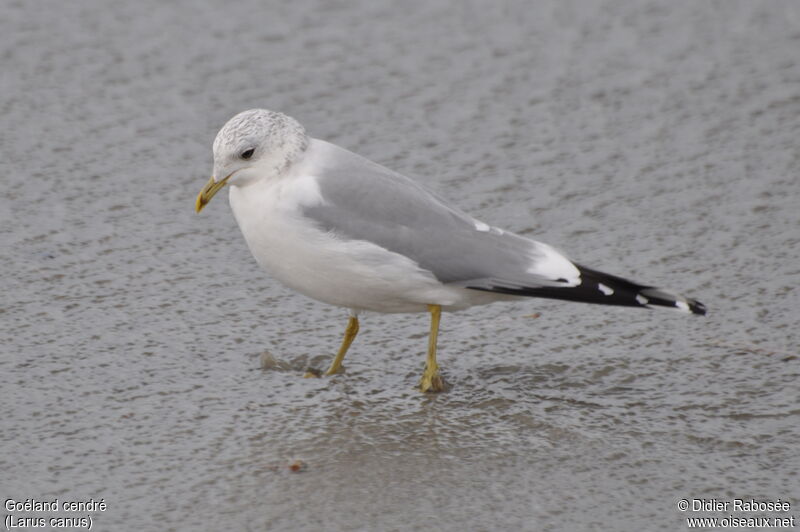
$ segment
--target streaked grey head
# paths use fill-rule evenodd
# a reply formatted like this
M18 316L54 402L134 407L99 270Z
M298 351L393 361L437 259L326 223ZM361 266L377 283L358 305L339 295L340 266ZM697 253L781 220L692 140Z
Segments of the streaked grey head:
M224 125L217 135L213 144L214 168L214 178L219 181L229 177L229 183L234 186L242 184L252 179L255 175L266 176L279 173L291 163L308 146L308 138L303 127L294 119L284 114L263 109L252 109L237 114Z

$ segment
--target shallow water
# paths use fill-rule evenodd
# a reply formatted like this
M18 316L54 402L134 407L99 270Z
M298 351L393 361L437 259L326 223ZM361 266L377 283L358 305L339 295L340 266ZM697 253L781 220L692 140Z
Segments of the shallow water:
M2 499L106 500L109 509L92 514L96 530L687 530L685 516L718 514L678 511L679 498L785 500L800 518L798 276L800 272L800 64L800 7L795 2L745 3L542 2L500 6L475 3L297 2L266 9L261 2L230 2L207 8L191 3L127 2L39 3L5 2L0 19L0 144L4 194L0 196L2 397L7 409L0 423ZM347 374L328 379L302 379L307 366L324 367L337 347L347 314L292 293L263 274L250 256L225 202L216 200L198 217L192 205L210 170L210 144L218 128L235 112L257 106L285 111L322 137L421 180L481 220L558 245L583 264L695 295L710 307L706 318L537 300L490 305L444 316L439 354L451 391L430 397L413 390L423 366L428 319L420 315L368 315L346 360ZM277 370L260 368L265 352L283 363ZM304 462L303 472L290 471L292 460Z

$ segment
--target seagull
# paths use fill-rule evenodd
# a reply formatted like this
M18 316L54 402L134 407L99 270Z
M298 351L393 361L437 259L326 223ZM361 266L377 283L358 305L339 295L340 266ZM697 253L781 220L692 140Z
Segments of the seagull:
M340 348L325 375L341 373L342 362L359 329L358 315L365 311L392 313L429 312L430 328L426 364L419 386L421 392L440 392L445 388L436 359L438 329L442 311L454 311L497 301L533 297L642 308L665 308L688 314L705 315L706 307L698 301L661 288L645 285L579 265L552 246L489 225L466 214L415 181L334 144L308 136L299 122L285 114L256 108L236 114L221 129L213 142L213 174L196 198L197 213L227 184L230 206L252 255L265 270L285 285L315 300L349 309L349 318Z

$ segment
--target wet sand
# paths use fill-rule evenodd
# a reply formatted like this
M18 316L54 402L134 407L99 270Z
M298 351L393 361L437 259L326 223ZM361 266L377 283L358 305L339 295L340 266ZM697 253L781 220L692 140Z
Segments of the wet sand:
M2 397L6 410L0 424L2 499L106 500L107 511L92 513L95 530L687 530L685 517L726 514L678 511L680 498L789 500L800 517L799 401L800 101L800 6L792 2L746 3L521 2L503 7L479 3L297 2L266 9L261 2L229 2L215 7L146 1L134 3L6 2L0 19L1 95L0 159L5 191L0 197ZM368 315L345 362L347 374L325 379L302 379L307 366L324 367L337 349L347 312L311 301L275 283L253 261L225 201L215 201L198 217L193 200L211 170L211 142L219 127L238 110L265 106L295 116L311 133L416 178L483 221L556 245L582 264L687 293L708 304L707 318L541 300L501 303L443 316L439 359L452 390L432 397L414 390L423 366L428 322L424 315ZM282 363L278 369L260 367L265 351Z

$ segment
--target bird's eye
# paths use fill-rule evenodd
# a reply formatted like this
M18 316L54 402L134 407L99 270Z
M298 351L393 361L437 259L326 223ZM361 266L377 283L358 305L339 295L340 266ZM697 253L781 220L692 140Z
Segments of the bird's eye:
M249 148L241 153L240 156L242 159L247 160L251 158L253 156L254 152L254 148Z

